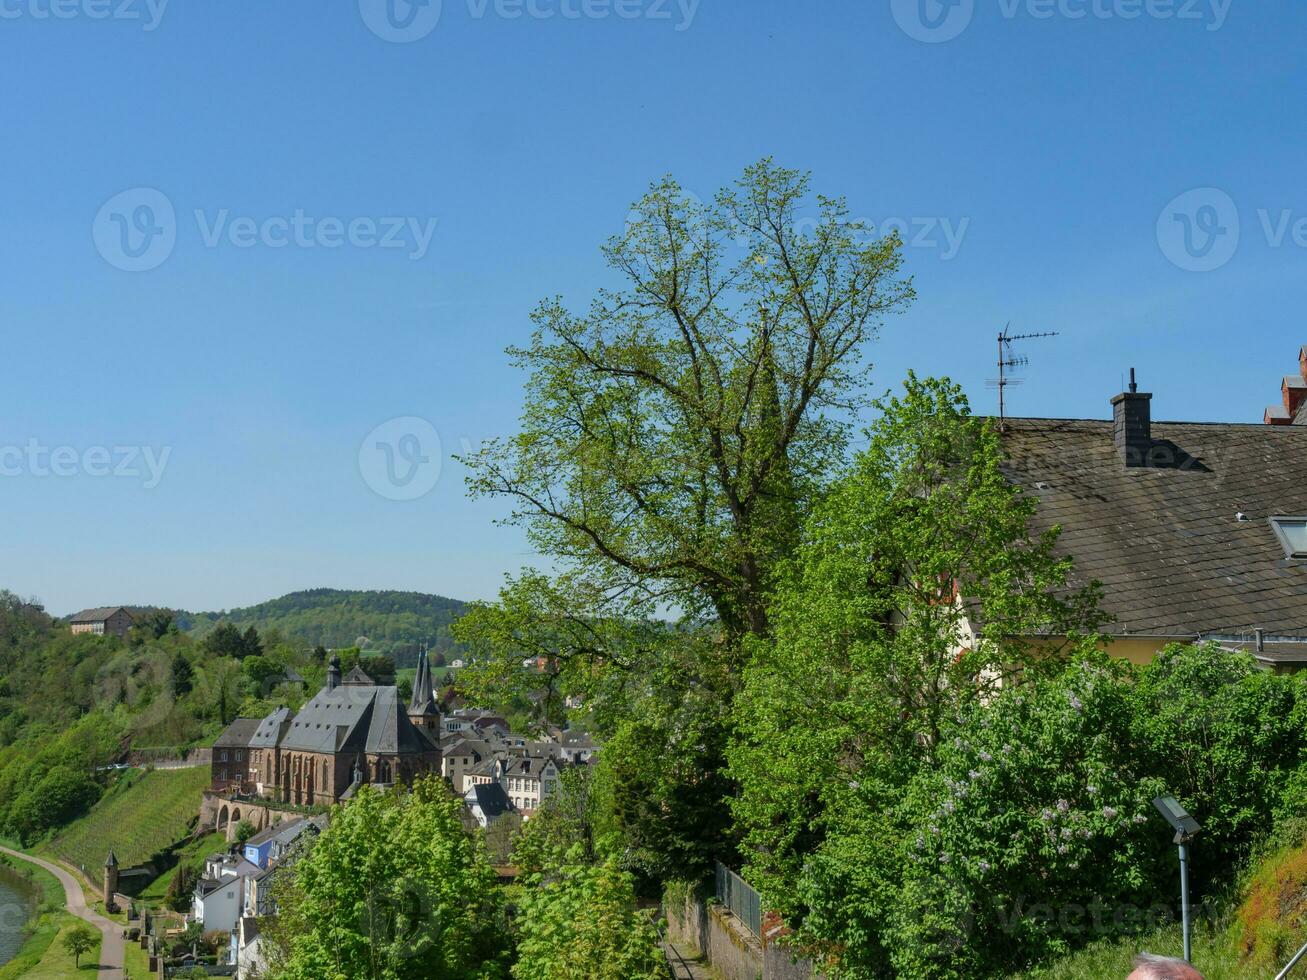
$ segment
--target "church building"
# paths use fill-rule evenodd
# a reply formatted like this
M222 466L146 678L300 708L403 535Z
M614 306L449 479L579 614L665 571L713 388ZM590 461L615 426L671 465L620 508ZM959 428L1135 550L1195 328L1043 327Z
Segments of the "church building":
M439 715L433 695L428 657L424 651L420 656L411 700L407 708L400 702L395 685L378 685L357 665L342 680L338 656L331 657L325 686L295 714L282 707L262 719L236 719L215 743L215 757L240 751L245 758L239 781L232 779L236 768L229 763L220 786L215 762L214 790L249 794L296 805L333 804L349 798L363 782L378 786L410 783L421 774L440 774Z

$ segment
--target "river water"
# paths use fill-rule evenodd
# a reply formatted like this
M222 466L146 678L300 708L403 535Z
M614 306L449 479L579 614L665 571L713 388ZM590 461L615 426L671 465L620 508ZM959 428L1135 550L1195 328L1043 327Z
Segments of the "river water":
M23 927L34 911L32 891L21 877L5 869L0 868L0 965L7 963L16 955L26 939Z

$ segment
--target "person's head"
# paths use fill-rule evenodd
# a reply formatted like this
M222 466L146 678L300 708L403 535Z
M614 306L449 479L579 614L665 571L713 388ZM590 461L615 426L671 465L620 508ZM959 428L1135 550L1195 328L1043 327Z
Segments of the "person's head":
M1203 976L1191 965L1184 960L1158 956L1147 953L1142 953L1134 959L1134 970L1126 980L1204 980Z

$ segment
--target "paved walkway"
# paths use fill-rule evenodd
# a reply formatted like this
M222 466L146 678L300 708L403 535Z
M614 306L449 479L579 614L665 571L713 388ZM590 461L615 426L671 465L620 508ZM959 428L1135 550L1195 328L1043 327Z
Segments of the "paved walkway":
M94 926L101 932L102 942L99 960L100 968L97 977L106 980L123 980L124 946L121 926L100 915L88 907L82 886L71 872L56 864L0 846L0 851L17 859L37 864L55 876L64 887L66 907L70 913Z
M665 941L662 946L673 976L677 980L715 980L715 974L702 961L702 957L697 955L691 956L688 949Z

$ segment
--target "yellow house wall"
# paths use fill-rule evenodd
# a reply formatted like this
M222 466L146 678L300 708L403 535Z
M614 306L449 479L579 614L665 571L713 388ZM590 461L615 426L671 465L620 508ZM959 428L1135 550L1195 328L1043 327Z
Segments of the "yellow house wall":
M1108 653L1114 657L1126 660L1136 665L1147 665L1166 647L1174 643L1192 643L1193 639L1184 637L1158 637L1138 636L1112 637L1104 637L1104 646ZM1035 647L1059 647L1064 641L1060 639L1048 639L1038 638L1031 641Z

